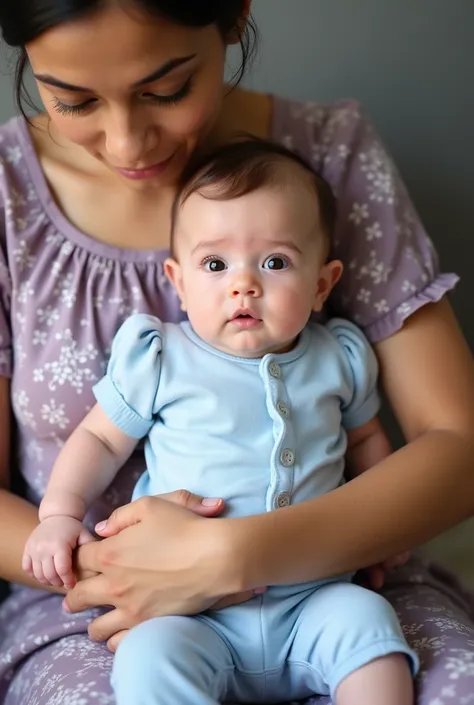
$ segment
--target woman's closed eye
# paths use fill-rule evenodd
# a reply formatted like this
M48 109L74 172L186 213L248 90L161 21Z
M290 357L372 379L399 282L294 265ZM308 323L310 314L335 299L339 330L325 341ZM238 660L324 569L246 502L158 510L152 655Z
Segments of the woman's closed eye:
M141 93L139 97L162 106L166 106L175 105L179 103L190 94L193 86L193 76L190 76L180 89L169 95L161 95L149 91ZM56 112L63 115L79 115L85 112L100 100L97 98L91 98L86 100L79 104L75 104L71 105L64 102L55 97L53 100L53 107Z

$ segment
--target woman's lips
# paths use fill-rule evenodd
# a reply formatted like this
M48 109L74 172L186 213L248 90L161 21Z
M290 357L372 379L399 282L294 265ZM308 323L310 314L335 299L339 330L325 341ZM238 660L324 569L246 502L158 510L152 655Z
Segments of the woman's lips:
M166 169L174 156L174 153L171 157L159 163L152 166L141 169L125 169L116 167L116 171L127 179L134 180L142 180L156 177L162 174Z

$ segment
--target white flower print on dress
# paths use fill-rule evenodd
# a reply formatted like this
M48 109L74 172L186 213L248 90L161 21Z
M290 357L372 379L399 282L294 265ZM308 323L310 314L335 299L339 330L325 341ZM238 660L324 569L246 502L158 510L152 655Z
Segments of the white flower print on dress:
M39 346L37 345L43 346L45 345L48 339L48 334L46 331L42 331L42 330L37 329L33 331L32 342L33 346Z
M365 265L361 266L357 275L358 279L369 277L374 285L376 285L387 282L392 269L389 265L385 264L383 260L377 260L377 252L374 250L370 252Z
M14 344L14 355L15 363L17 367L21 368L27 358L27 355L21 342L15 339ZM17 313L17 319L22 318Z
M303 119L308 124L322 126L327 116L327 112L324 108L317 106L309 102L304 102L293 105L291 111L292 116L296 119Z
M360 289L357 295L357 300L360 301L365 304L368 304L370 300L372 293L370 290L361 288L363 289Z
M130 293L126 293L122 296L109 298L108 303L118 307L118 314L121 316L128 317L140 311L136 304L142 299L140 290L138 286L133 286Z
M61 234L56 231L48 233L48 234L45 239L46 243L51 244L55 246L59 246L64 242L64 238Z
M346 160L349 156L351 152L348 146L344 144L339 144L338 147L337 154L338 152L338 157L344 160Z
M459 679L462 676L468 676L474 678L474 651L468 651L464 649L449 649L450 653L456 653L457 655L452 657L448 656L446 660L447 661L445 667L450 673L449 678L455 680ZM473 689L474 687L474 681L473 683Z
M403 317L404 316L406 316L411 313L412 309L412 305L407 302L405 302L398 306L396 310L399 315Z
M436 628L442 632L451 631L455 631L467 635L474 635L474 628L463 624L453 617L440 616L440 617L429 618L425 621L428 623L433 623L436 627ZM474 648L473 651L474 654Z
M38 376L41 372L44 376L44 380L49 379L48 386L51 391L55 391L61 386L68 384L79 394L83 393L84 386L84 382L97 382L97 376L86 364L96 359L99 353L97 349L92 344L88 344L84 347L80 347L73 337L70 329L66 329L63 333L56 333L55 339L61 342L59 358L50 362L45 363L42 367L36 369L35 371Z
M443 649L446 644L446 637L439 636L437 637L425 637L418 639L412 640L411 643L412 648L419 654L423 651L430 651L434 652L434 655L441 653Z
M456 696L456 686L455 684L451 684L448 686L443 687L441 691L441 695L442 697L453 698Z
M59 319L59 313L58 309L50 305L48 305L45 309L41 308L37 310L37 314L39 322L45 324L50 327L54 325Z
M39 462L43 460L44 454L44 450L37 440L33 439L27 443L26 448L26 452L29 457L34 459Z
M54 399L51 399L49 404L43 404L41 408L41 417L51 425L57 426L62 430L66 429L69 423L69 419L66 416L64 404L57 404Z
M73 273L68 273L65 277L59 280L57 285L54 290L53 294L60 296L61 303L63 304L68 308L72 308L76 300L77 295L76 290L74 287L74 277Z
M13 147L7 147L7 154L6 161L11 164L16 165L22 160L22 152L20 146L15 146Z
M18 265L20 272L26 269L31 269L35 261L35 257L31 255L27 244L25 240L20 240L19 244L17 248L13 250L13 254L15 261Z
M12 405L15 412L16 416L20 423L34 430L37 425L33 414L29 408L30 399L25 390L20 390L13 393L12 398Z
M367 242L371 242L372 240L379 239L383 237L383 233L379 222L374 222L373 224L365 229L366 237Z
M369 200L390 205L394 205L396 196L396 182L393 165L387 158L386 153L376 141L366 152L360 154L359 158L361 165L361 170L368 182L367 187L369 196Z
M18 303L23 304L27 303L28 299L34 296L34 289L28 281L26 281L21 283L18 290L17 299Z
M374 307L378 313L388 313L390 310L388 303L386 299L382 299L374 303Z
M349 216L349 221L353 221L355 225L360 225L364 219L365 220L369 218L369 209L367 204L363 202L363 204L355 202L352 207L352 210Z
M407 280L405 280L402 284L401 289L403 293L415 293L416 291L416 286L411 282Z

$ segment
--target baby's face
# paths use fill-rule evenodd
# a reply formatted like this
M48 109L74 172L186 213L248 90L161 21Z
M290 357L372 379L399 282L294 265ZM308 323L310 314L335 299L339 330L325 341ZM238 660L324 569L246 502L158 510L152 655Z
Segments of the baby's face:
M294 185L261 188L238 199L217 201L193 193L179 211L175 236L177 260L168 260L166 266L167 274L178 291L182 304L196 333L210 345L232 355L247 357L258 357L271 352L283 352L290 349L308 320L312 310L320 310L327 295L343 269L339 262L325 263L325 237L321 229L317 200L313 190L295 179Z

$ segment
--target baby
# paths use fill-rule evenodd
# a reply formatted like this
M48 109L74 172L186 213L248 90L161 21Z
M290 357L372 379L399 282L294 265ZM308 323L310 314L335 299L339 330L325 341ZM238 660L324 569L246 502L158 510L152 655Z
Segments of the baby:
M90 538L81 523L89 506L107 487L142 437L145 441L146 470L138 482L133 497L168 492L183 487L198 494L224 497L228 516L277 511L335 489L343 483L345 456L353 476L382 460L391 451L378 419L377 362L369 345L355 325L336 318L325 325L308 322L312 312L319 312L342 272L341 262L327 260L337 207L330 189L305 161L279 145L249 138L220 148L186 172L172 211L172 255L163 266L190 320L180 324L164 323L152 315L136 314L125 321L114 339L107 374L94 388L97 403L60 451L39 511L40 524L26 543L23 568L38 578L74 585L71 555L77 544ZM412 675L418 668L417 657L407 645L392 607L379 595L352 583L350 574L304 584L273 586L247 603L194 616L155 617L131 630L118 646L112 679L118 705L210 705L222 702L274 702L330 693L337 705L410 705L413 701Z

